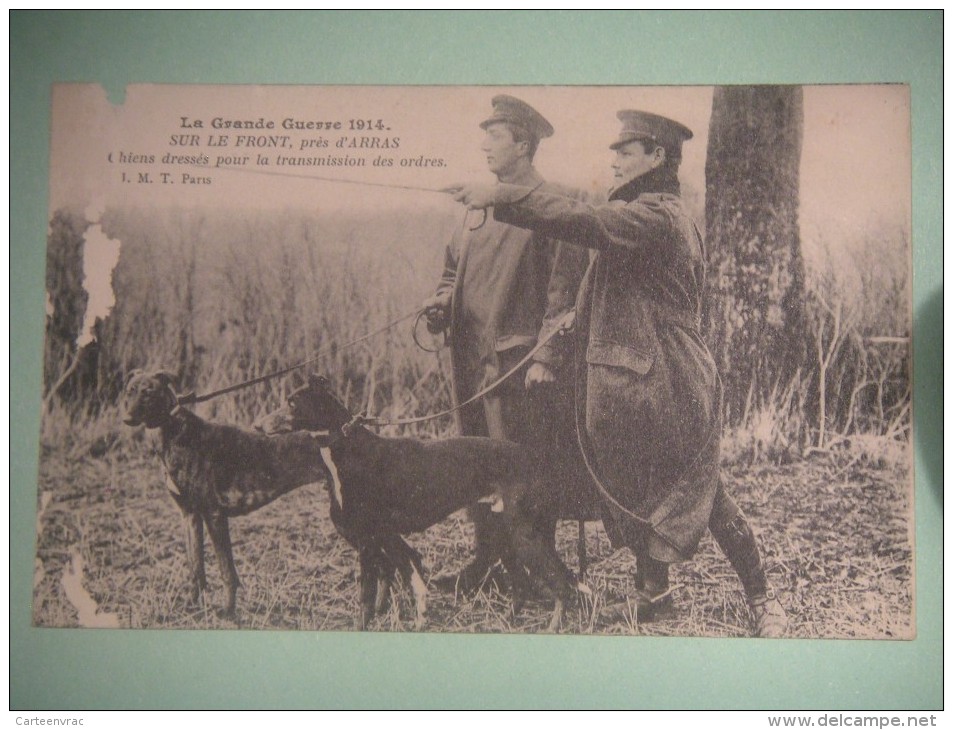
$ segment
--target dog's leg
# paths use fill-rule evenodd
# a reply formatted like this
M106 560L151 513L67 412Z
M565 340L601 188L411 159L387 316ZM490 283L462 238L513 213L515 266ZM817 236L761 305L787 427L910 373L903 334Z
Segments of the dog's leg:
M217 512L208 515L206 519L210 537L216 553L220 570L227 592L227 598L223 616L231 619L235 619L236 599L237 590L240 583L234 563L227 515Z
M394 578L395 568L386 558L382 553L378 569L376 583L376 598L374 606L374 611L375 615L382 615L387 610L387 603L390 597Z
M461 571L455 582L455 587L465 595L470 595L478 591L492 575L492 570L500 559L507 539L504 528L504 520L500 513L492 511L490 505L481 503L467 508L467 514L473 523L475 532L474 557Z
M414 597L415 609L415 629L420 630L425 627L427 619L427 602L428 592L423 576L423 566L420 554L414 549L399 535L390 535L384 538L384 549L388 557L401 573L403 580L409 584Z
M510 537L519 562L529 570L530 577L541 582L551 591L555 601L555 609L547 631L555 632L559 629L565 604L572 598L573 590L572 574L559 557L554 547L548 544L547 540L534 529L532 522L518 514L510 516Z
M416 611L415 620L415 629L419 631L425 629L427 622L427 617L428 603L427 605L428 592L420 572L414 565L411 580L411 584L415 600L415 607Z
M360 546L359 552L360 574L359 580L360 588L360 612L357 626L358 630L366 630L374 616L377 600L378 579L381 570L382 554L379 546L374 544Z
M578 520L577 527L577 551L579 568L578 577L580 583L585 581L586 573L588 566L588 560L586 538L586 528L584 520Z
M552 617L547 627L547 633L558 633L561 627L562 619L564 611L564 602L562 598L557 597L555 600L555 604Z
M512 604L512 613L514 617L519 615L526 600L531 594L531 588L528 569L521 560L519 553L515 548L515 541L509 533L510 528L507 527L506 540L500 545L501 551L500 558L505 569L511 586Z
M424 565L419 553L415 550L399 535L388 536L385 546L389 554L399 555L396 561L406 581L410 582L410 589L414 595L414 607L416 614L414 621L414 627L419 631L427 625L427 585L424 581Z
M207 588L204 560L204 525L202 516L198 513L188 513L183 510L183 517L186 524L186 538L187 558L190 574L190 599L191 605L198 605L201 593Z

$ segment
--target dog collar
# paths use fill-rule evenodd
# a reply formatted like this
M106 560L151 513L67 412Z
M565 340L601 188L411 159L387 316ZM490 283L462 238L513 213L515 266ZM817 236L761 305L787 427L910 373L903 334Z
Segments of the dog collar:
M353 431L364 424L368 420L361 414L355 414L348 423L343 424L340 428L341 435L344 437L350 436Z
M340 428L335 429L325 429L310 431L305 431L308 435L317 440L321 440L323 444L329 447L343 440L345 437Z

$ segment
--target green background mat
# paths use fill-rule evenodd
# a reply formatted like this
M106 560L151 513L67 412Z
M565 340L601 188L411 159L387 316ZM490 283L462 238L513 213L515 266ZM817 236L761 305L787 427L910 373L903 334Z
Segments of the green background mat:
M11 12L11 67L11 579L10 690L13 709L202 708L576 708L936 709L942 707L942 12L847 12L371 12L342 11L302 13ZM215 632L36 629L30 628L40 407L51 83L100 82L120 104L126 82L254 84L575 84L588 85L909 82L913 106L917 639L912 642L378 634L237 631Z

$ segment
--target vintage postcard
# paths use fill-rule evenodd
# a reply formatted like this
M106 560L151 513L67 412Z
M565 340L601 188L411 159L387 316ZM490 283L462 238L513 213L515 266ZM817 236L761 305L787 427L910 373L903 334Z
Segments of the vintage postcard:
M911 159L909 87L902 85L669 87L131 86L119 105L94 84L63 84L53 87L46 323L33 622L42 627L340 630L874 639L915 637L911 382Z

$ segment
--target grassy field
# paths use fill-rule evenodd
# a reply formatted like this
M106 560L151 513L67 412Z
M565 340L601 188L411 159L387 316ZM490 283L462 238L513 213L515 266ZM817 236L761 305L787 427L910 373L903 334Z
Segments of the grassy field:
M460 224L456 209L387 212L356 217L343 214L115 210L104 213L101 230L123 244L110 284L117 302L96 326L95 357L75 358L75 340L86 302L77 265L85 222L64 214L51 225L48 286L55 311L48 326L46 388L73 372L45 402L40 441L34 623L43 626L112 625L133 628L213 628L349 630L357 613L356 556L330 524L325 485L309 485L231 524L240 579L237 624L217 618L223 594L215 560L208 558L210 589L200 610L188 609L184 527L167 490L154 446L155 434L122 426L115 403L124 375L134 368L167 369L179 377L179 391L207 392L324 354L318 366L353 408L388 418L431 414L450 405L446 359L415 348L406 323L354 348L341 345L413 310L434 290L447 240ZM903 336L867 347L864 333L904 335L902 281L867 288L897 295L877 306L836 308L834 320L817 319L828 401L812 398L819 376L811 369L764 401L752 402L723 439L724 480L760 536L769 574L790 615L791 637L911 638L914 630L909 385ZM587 528L592 604L568 614L564 632L747 636L749 617L738 578L707 537L695 559L674 569L676 615L654 624L600 620L600 607L623 600L632 588L633 558L627 551L613 552L598 522ZM549 607L533 603L513 617L509 597L489 588L471 599L431 593L430 631L498 632L543 630L549 620ZM423 554L430 576L458 571L469 560L472 536L468 522L459 514L408 540ZM246 425L278 405L303 376L298 374L210 401L197 410L212 421ZM374 629L411 631L414 617L407 591L401 591ZM570 567L576 567L576 524L561 523L558 550ZM449 418L415 427L408 435L437 439L452 432Z
M62 583L78 553L84 567L83 585L102 613L114 614L119 626L133 628L351 630L357 611L357 556L330 524L325 485L307 485L249 516L231 521L237 566L242 581L237 622L221 620L217 612L225 593L208 544L210 589L200 610L188 609L183 525L165 486L157 456L150 453L153 436L140 431L120 439L104 453L93 456L85 444L62 450L44 450L40 478L41 501L34 622L46 626L78 626L78 611ZM903 468L855 459L848 461L819 458L786 465L735 466L725 469L725 480L759 533L769 574L790 616L790 636L810 638L911 638L913 630L912 542L907 518L910 494ZM623 600L632 585L633 560L627 550L613 552L599 522L587 524L587 543L591 564L586 582L593 591L593 606L569 612L563 632L695 636L747 636L749 616L737 577L709 537L704 540L696 559L674 569L676 615L670 619L640 626L636 621L600 622L599 607ZM470 600L431 591L429 632L535 632L547 627L549 606L531 603L513 617L509 597L489 587ZM460 569L469 559L472 533L461 513L408 540L422 553L431 576ZM372 628L386 631L412 631L414 614L409 591L395 593L390 610ZM557 534L559 552L570 567L576 568L576 523L562 522Z

